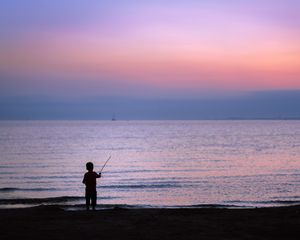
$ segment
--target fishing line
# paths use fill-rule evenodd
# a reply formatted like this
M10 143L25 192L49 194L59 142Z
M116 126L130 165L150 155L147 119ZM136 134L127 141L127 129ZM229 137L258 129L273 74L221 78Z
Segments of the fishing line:
M106 165L111 158L111 156L109 156L109 157L106 161L101 170L100 172L101 174L103 170Z

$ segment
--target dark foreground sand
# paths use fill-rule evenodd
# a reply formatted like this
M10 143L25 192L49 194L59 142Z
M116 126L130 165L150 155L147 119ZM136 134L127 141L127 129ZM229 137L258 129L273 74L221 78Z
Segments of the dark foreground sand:
M90 212L82 211L73 212L61 210L59 207L42 207L23 209L0 210L0 239L16 239L20 240L29 239L131 239L158 239L162 240L169 239L300 239L300 206L276 208L248 209L213 209L209 208L203 209L142 209L132 210L119 209Z

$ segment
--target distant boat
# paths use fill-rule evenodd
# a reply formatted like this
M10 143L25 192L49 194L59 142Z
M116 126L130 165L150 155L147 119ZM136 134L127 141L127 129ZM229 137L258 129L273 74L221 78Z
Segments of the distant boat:
M116 121L115 115L114 114L111 120L113 121Z

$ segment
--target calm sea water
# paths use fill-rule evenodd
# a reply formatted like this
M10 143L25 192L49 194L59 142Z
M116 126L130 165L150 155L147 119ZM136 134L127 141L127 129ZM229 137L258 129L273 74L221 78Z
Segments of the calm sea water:
M300 121L0 121L0 207L19 207L43 204L65 204L80 208L84 202L84 186L81 182L85 171L85 162L92 161L95 165L95 170L100 169L107 158L113 156L103 172L103 176L98 183L98 203L100 208L124 205L131 207L156 207L207 206L230 206L253 207L300 204Z

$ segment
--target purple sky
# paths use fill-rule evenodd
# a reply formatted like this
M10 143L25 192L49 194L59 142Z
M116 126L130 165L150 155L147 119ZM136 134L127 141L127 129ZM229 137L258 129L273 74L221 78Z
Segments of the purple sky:
M178 1L157 0L151 1L96 1L62 0L58 1L32 0L25 1L3 0L0 4L0 88L1 98L7 112L8 104L15 104L21 99L31 99L30 103L44 99L50 99L54 102L60 101L86 104L91 99L116 98L157 100L166 99L186 100L191 99L219 99L231 97L245 96L252 92L291 92L292 97L300 88L300 1L292 0L258 0L246 1L230 0L226 1L218 0L200 1L192 0Z

